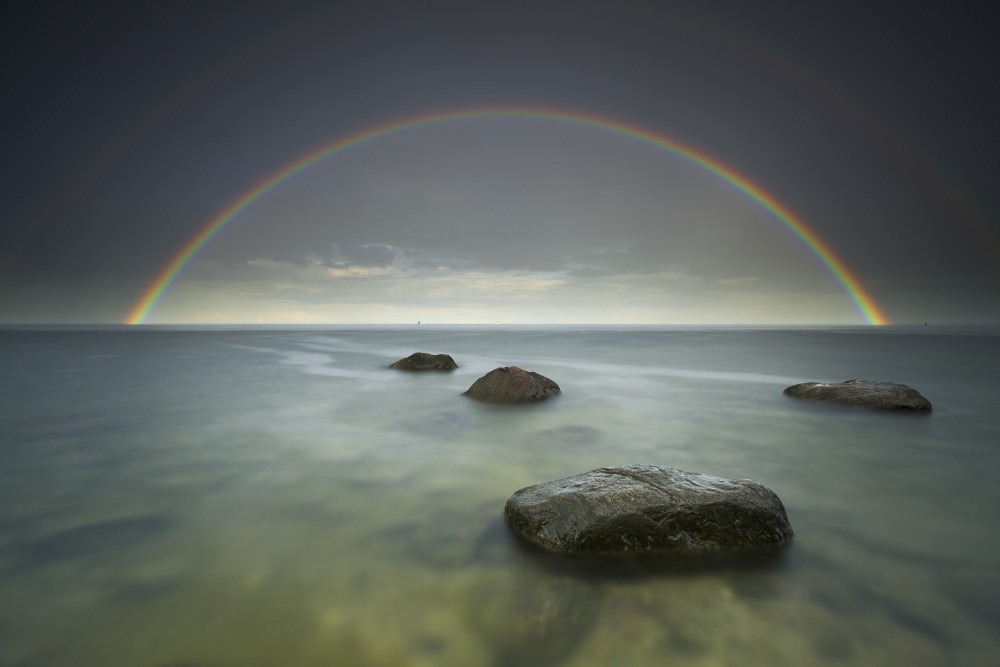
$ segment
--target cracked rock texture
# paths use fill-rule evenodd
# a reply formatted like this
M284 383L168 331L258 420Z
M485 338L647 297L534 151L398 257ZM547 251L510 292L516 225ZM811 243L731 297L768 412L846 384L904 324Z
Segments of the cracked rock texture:
M527 540L551 552L574 555L614 556L638 554L692 556L751 550L785 543L794 535L782 504L774 492L752 480L732 480L655 465L628 465L598 469L578 475L523 488L514 493L506 503L505 514L512 528Z
M888 382L865 380L849 380L836 383L823 383L811 382L794 385L785 389L783 393L790 396L811 401L874 409L928 411L932 409L931 403L916 390L905 385Z

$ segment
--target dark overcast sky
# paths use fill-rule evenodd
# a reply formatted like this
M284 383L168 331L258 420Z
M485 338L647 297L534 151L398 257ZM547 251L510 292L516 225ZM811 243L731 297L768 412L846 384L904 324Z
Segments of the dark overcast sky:
M683 142L731 167L800 216L850 267L893 322L1000 323L1000 189L996 187L1000 129L1000 12L981 3L625 2L333 2L5 3L2 10L3 76L0 225L0 322L121 322L165 263L208 221L272 172L325 144L394 120L470 107L523 106L605 117ZM770 214L727 183L666 151L598 129L539 119L497 118L458 121L395 133L321 162L257 201L208 244L159 303L149 322L698 322L857 323L862 317L820 262Z

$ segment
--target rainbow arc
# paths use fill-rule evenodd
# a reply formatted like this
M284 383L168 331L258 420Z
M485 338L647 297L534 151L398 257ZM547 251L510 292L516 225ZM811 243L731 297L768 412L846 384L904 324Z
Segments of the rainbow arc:
M601 130L666 150L707 171L736 188L767 211L802 243L819 261L849 298L864 321L874 325L889 324L889 319L859 278L825 240L802 219L764 189L722 162L680 141L638 126L609 118L562 110L516 107L490 107L456 110L413 116L371 127L331 142L294 160L255 185L206 222L174 255L160 270L136 302L124 320L126 324L143 324L178 277L203 248L246 209L275 188L314 165L359 145L391 134L460 120L514 118L554 121Z

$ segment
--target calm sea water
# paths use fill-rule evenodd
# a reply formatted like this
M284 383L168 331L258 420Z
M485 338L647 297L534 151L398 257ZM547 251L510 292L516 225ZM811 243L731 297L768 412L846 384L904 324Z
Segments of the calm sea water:
M1000 662L1000 384L1000 330L916 327L818 329L411 327L337 329L97 328L0 330L0 666L224 667L342 665L986 665ZM797 537L781 559L751 568L728 566L692 572L651 571L616 575L570 569L521 546L502 521L503 503L517 488L606 465L648 463L764 483L782 498ZM854 378L889 380L914 386L935 404L931 416L901 415L810 405L781 395L788 384ZM460 396L477 377L501 365L517 365L555 379L564 393L551 401L527 406L486 406ZM452 354L461 367L453 373L405 373L384 368L415 351Z

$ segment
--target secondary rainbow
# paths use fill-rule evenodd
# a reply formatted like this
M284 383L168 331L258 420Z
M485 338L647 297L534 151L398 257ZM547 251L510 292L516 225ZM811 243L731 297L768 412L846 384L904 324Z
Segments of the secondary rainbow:
M828 244L799 217L765 190L723 163L677 140L625 122L582 113L550 109L492 107L457 110L419 115L378 125L329 143L295 160L257 184L208 221L164 266L145 290L124 320L125 324L143 324L172 284L201 249L241 213L276 187L317 163L363 143L398 132L460 120L518 118L556 121L606 131L664 149L708 171L739 190L766 210L804 244L826 269L843 290L867 323L876 325L889 324L888 318L858 278Z

